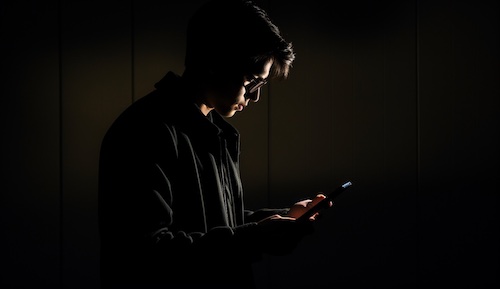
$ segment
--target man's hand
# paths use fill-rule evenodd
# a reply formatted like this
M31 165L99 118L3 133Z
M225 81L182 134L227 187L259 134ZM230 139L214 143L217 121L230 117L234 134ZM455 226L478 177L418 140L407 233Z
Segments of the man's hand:
M326 198L326 196L325 195L320 193L312 200L309 199L297 202L291 207L288 213L285 217L288 217L296 219L303 215L305 212ZM319 213L316 213L310 217L309 220L314 221L318 217ZM329 204L330 208L333 204L330 200Z

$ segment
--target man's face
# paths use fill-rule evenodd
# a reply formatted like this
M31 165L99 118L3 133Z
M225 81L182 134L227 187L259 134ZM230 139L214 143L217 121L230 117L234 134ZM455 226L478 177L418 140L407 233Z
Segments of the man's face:
M220 81L216 87L212 88L205 98L205 102L207 106L216 110L221 115L225 117L232 117L236 112L245 110L243 109L248 106L250 101L255 102L259 101L260 91L260 87L254 93L249 93L248 89L250 84L259 80L266 79L269 75L272 64L272 61L269 61L264 64L257 67L252 71L247 74L232 80L223 76L220 76Z

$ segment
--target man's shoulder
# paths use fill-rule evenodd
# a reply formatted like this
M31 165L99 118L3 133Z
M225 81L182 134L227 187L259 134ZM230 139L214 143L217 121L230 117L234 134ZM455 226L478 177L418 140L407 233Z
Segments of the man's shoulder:
M135 101L126 108L119 116L115 122L119 124L125 124L129 125L134 124L144 124L159 121L170 123L174 122L179 116L185 105L184 94L182 86L180 84L180 77L172 72L168 72L160 81L156 83L153 90Z

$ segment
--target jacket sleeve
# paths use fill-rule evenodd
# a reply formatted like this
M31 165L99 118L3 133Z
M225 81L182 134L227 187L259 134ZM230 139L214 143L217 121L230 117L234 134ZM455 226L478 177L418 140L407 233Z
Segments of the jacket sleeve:
M270 233L269 229L258 225L257 222L266 217L275 214L285 214L288 209L263 209L252 212L248 211L248 218L244 224L237 227L221 226L204 230L191 230L187 231L176 229L176 210L171 207L175 202L174 193L168 175L159 165L155 165L153 172L148 173L148 183L153 185L147 194L152 197L144 207L149 209L141 215L143 219L141 227L150 229L143 234L145 245L151 249L153 254L157 254L184 259L189 258L196 260L203 258L233 258L253 260L259 260L263 253L278 254L283 254L283 250L289 250L290 245L273 243L273 239L278 240L279 238ZM294 244L293 237L289 241Z
M262 208L264 209L259 209L254 211L250 210L245 210L245 216L244 214L245 220L245 222L258 222L270 216L278 214L278 215L282 215L282 216L287 214L289 210L288 208L276 209Z

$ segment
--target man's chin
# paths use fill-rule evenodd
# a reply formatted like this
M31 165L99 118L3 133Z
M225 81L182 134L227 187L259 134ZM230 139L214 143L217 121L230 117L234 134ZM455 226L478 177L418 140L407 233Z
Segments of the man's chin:
M230 118L234 116L236 112L236 110L223 111L217 110L216 110L220 115L226 118Z

